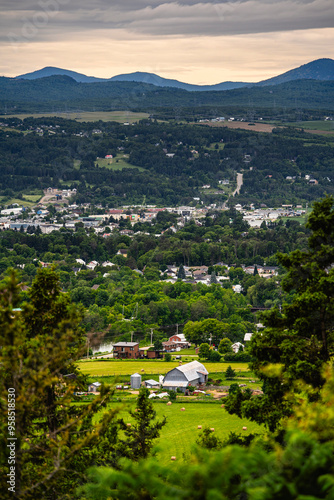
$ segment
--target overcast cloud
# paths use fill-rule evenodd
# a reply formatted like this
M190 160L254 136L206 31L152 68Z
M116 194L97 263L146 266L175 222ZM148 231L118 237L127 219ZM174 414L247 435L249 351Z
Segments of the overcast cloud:
M169 53L172 40L177 40L180 54L176 55L184 74L191 72L192 63L186 63L190 53L196 58L196 52L190 45L197 46L199 55L204 44L208 48L218 46L212 55L218 65L221 61L220 47L227 41L230 54L242 45L251 55L255 37L260 36L261 42L273 47L282 34L293 34L301 32L302 45L294 35L295 43L290 49L291 66L286 60L286 69L296 66L298 61L307 62L312 60L311 54L316 53L318 57L334 57L333 42L326 46L329 30L334 28L333 0L234 0L230 1L194 0L165 1L157 0L123 0L119 3L106 0L96 0L92 2L81 0L2 0L0 23L0 41L3 58L0 68L1 74L12 75L19 74L22 68L30 64L27 71L40 68L38 55L48 52L51 58L48 64L67 68L71 60L71 69L86 68L83 72L103 76L113 76L97 74L95 68L103 66L102 61L96 57L94 65L69 54L79 53L75 43L87 43L86 53L88 57L93 39L96 52L103 54L106 47L117 44L122 54L122 67L128 67L128 72L143 69L143 61L149 59L151 66L157 66L158 57L162 73L171 70ZM276 58L281 59L278 52L285 53L284 38L281 46L276 46ZM130 62L134 54L141 67L133 68ZM68 56L63 58L61 46L68 43ZM283 68L279 65L270 77L279 73ZM31 59L22 58L24 53L29 53L30 48ZM274 55L268 52L264 59L270 60ZM198 59L196 64L205 66L205 61ZM156 53L156 45L160 45L160 55ZM119 41L127 48L123 53ZM145 47L152 47L145 55ZM322 41L321 32L325 35ZM294 53L296 64L292 58ZM57 59L57 46L59 55Z

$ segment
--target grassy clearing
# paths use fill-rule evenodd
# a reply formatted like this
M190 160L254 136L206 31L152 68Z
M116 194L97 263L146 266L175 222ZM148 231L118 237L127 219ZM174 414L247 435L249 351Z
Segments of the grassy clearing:
M29 114L18 114L6 115L7 119L8 118L16 117L22 119L29 117L37 118L44 117L59 117L67 119L71 119L76 120L80 122L93 122L101 120L102 121L115 121L121 123L132 123L139 120L144 119L149 117L149 113L143 113L127 111L97 112L77 112L72 112L68 113L62 112L47 113L35 114L27 113Z
M310 121L292 122L284 124L285 125L298 128L303 128L308 130L329 131L327 132L333 131L334 133L334 122L332 121L328 121L318 120L316 121Z
M128 163L128 155L117 155L116 157L111 160L111 159L100 158L94 162L100 167L103 167L114 171L121 170L125 168L131 168L136 169L140 171L145 171L145 169L141 167L135 166Z
M1 197L0 195L0 204L9 205L16 203L20 206L24 206L28 208L31 208L36 205L37 202L41 199L42 195L24 195L23 199L13 198L9 199L9 201L7 197Z
M195 444L200 432L197 425L207 426L215 429L215 432L220 439L226 439L230 432L240 433L246 435L253 433L262 433L264 429L260 426L245 419L240 419L233 415L229 415L221 406L221 402L191 403L174 403L170 406L166 406L166 402L154 402L154 408L157 413L157 419L167 416L167 424L162 428L160 438L156 441L157 455L157 459L160 463L171 464L171 456L176 456L176 462L184 461L188 463L192 448ZM130 423L132 422L131 416L127 419L127 411L123 410L120 414L124 419ZM133 402L129 407L134 408L135 404ZM241 430L243 426L247 427L246 431ZM186 411L180 411L183 406Z
M143 360L115 360L112 359L104 361L80 361L78 364L79 369L85 374L93 376L105 376L130 375L137 372L140 373L156 375L159 374L165 374L172 369L180 365L179 363L174 361L168 362L157 360L159 361ZM244 372L248 370L248 363L223 363L221 362L217 363L203 362L204 365L210 374L225 372L227 368L230 364L236 372ZM144 372L141 371L143 368Z

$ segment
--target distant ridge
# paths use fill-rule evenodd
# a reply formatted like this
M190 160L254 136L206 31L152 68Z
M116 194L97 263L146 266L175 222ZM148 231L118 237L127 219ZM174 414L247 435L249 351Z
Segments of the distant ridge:
M36 71L24 74L16 77L16 79L33 80L46 77L61 75L67 76L72 78L76 81L82 83L88 83L108 81L108 79L103 79L89 76L73 71L60 68L49 66Z
M319 59L303 65L299 67L286 72L278 76L260 82L256 85L275 85L288 82L294 80L301 80L308 79L326 81L330 80L334 80L334 59L324 58L323 59Z
M325 81L334 80L334 59L323 58L308 63L277 76L271 78L257 83L241 82L232 82L228 81L212 85L195 85L182 82L172 79L167 79L159 76L153 73L143 72L137 72L113 76L112 78L106 79L89 76L69 70L53 67L48 67L29 73L17 76L16 79L33 80L45 77L60 75L64 75L73 78L76 82L83 83L112 82L134 82L150 84L159 87L167 87L181 89L189 91L218 91L235 89L258 86L275 85L295 80L308 79Z

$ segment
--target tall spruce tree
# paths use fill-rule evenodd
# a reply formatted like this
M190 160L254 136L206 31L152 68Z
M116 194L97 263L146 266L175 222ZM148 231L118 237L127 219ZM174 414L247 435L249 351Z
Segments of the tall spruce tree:
M186 278L186 276L183 264L180 264L180 266L178 270L177 277L177 279L181 279L182 280Z
M148 389L142 387L139 392L135 411L131 411L130 414L134 421L133 425L123 419L119 419L118 423L124 432L126 439L120 440L117 446L119 455L136 461L143 458L147 458L152 448L154 440L159 437L161 428L166 424L166 417L159 421L154 421L156 416L156 411L154 410L152 402L149 398L150 393Z

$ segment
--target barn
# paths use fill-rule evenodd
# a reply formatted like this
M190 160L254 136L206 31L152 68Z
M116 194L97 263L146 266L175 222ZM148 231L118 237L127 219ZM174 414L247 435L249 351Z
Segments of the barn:
M166 390L177 390L178 388L183 392L185 392L188 386L198 386L207 383L208 377L208 372L202 363L201 365L198 361L194 361L175 368L168 372L165 376L163 380L163 388Z

